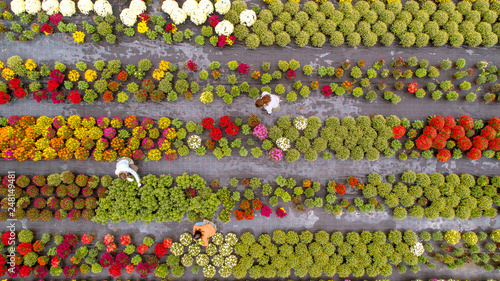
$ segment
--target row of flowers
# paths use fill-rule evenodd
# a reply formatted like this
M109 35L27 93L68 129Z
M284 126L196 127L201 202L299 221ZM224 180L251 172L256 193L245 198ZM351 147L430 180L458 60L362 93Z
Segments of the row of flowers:
M286 115L279 118L274 126L261 125L258 116L251 115L245 125L240 117L232 120L229 116L222 116L218 122L208 116L199 125L192 121L185 124L181 120L162 117L156 122L150 118L144 118L140 123L136 116L130 116L124 119L118 116L112 118L100 117L96 119L89 116L82 118L76 115L70 116L67 120L61 116L51 118L44 116L38 118L14 115L7 118L0 118L0 147L3 159L22 161L30 159L34 161L59 159L68 160L73 158L83 161L91 157L95 160L111 162L119 157L131 157L135 160L160 160L163 154L168 161L173 161L179 156L188 156L192 150L198 155L205 155L210 149L217 159L231 156L233 148L239 149L240 156L244 157L249 154L240 137L229 142L226 137L235 137L241 132L245 135L250 135L262 142L260 147L252 147L250 153L257 158L264 154L263 149L272 161L279 162L284 158L288 162L295 162L303 154L306 161L316 161L319 153L326 159L330 159L333 151L338 159L343 160L350 158L355 161L365 159L375 162L382 152L385 157L392 157L403 145L400 140L406 136L405 149L397 156L402 160L407 160L409 153L412 158L436 158L443 163L453 158L460 159L464 153L471 161L483 157L500 159L500 118L494 117L488 121L476 120L464 115L457 119L451 116L432 116L426 121L417 120L412 123L407 119L391 115L387 117L379 115L373 116L345 117L341 120L335 117L329 117L324 122L316 116L307 118L300 116L293 119ZM246 141L247 146L255 146L255 140L251 138ZM203 143L202 136L207 131L208 138Z
M405 47L424 47L428 45L441 46L448 44L456 47L464 45L493 47L498 43L498 15L500 11L500 4L495 2L491 4L486 0L479 0L473 4L468 1L437 3L428 0L420 4L416 1L408 1L403 5L399 0L386 3L379 1L359 1L354 5L347 1L338 2L337 9L332 2L324 1L318 4L314 1L308 1L302 5L295 1L269 0L267 10L256 5L249 9L246 2L225 0L213 3L209 0L198 1L192 0L185 1L182 5L172 0L164 1L161 8L173 22L168 24L163 16L148 16L146 4L140 0L133 0L129 7L122 10L119 17L121 22L116 24L116 30L130 36L135 34L134 26L137 22L137 32L144 33L152 40L162 37L167 43L172 43L172 38L182 43L183 35L180 31L175 36L176 25L181 25L189 18L195 25L202 25L201 34L194 40L199 44L204 45L206 36L214 46L222 47L233 44L236 40L245 42L246 46L251 49L276 44L283 47L289 45L293 39L296 46L303 47L310 44L314 47L321 47L328 41L333 46L339 46L345 43L352 47L362 44L371 47L379 43L386 46L392 45L397 36L399 44ZM69 17L77 11L72 0L65 0L58 6L57 0L43 1L51 4L40 5L40 0L30 0L30 9L25 7L25 0L15 0L11 8L23 24L31 24L33 15L38 14L38 23L45 23L50 15L55 15ZM92 37L94 41L100 41L102 36L110 43L115 43L116 37L112 32L113 24L118 19L112 15L111 5L105 0L98 0L93 7L100 19L96 21L97 27L89 24L84 25L84 31ZM41 30L37 22L30 30L25 30L14 21L6 38L25 41L34 37ZM76 26L70 22L70 28L55 26L63 32L72 32L76 42L84 42L85 33L76 30ZM84 9L79 7L82 13L89 13L92 9L92 1L86 0ZM53 27L48 24L43 31L46 35L53 33ZM13 20L12 14L5 10L3 18ZM102 17L108 18L105 23Z
M50 275L56 277L62 274L69 280L79 275L100 274L105 267L112 277L122 276L124 268L127 275L135 272L143 278L154 272L155 276L165 278L170 272L175 279L183 276L187 267L196 275L202 270L204 278L213 278L217 272L224 279L232 275L237 279L245 278L248 274L252 279L281 277L288 278L293 268L296 277L305 277L308 273L313 279L325 275L331 278L337 274L342 278L367 276L371 277L392 275L394 265L403 274L408 265L414 273L420 271L419 263L424 264L432 270L437 267L430 259L445 263L451 270L472 263L481 266L488 272L496 267L489 262L490 258L495 262L500 261L500 255L494 253L500 240L500 230L494 230L489 233L461 232L452 229L443 233L438 231L434 233L392 230L387 234L381 231L343 232L328 233L322 230L312 233L306 230L301 232L276 230L271 234L262 234L257 237L248 232L238 235L231 233L225 235L217 233L211 237L209 245L203 251L190 232L180 235L178 243L169 238L156 242L152 237L145 237L141 245L135 246L130 235L121 236L118 243L113 235L107 234L102 240L96 241L95 235L83 234L80 239L76 234L52 235L46 233L37 241L32 231L23 230L18 233L19 245L2 248L15 253L14 262L11 268L7 262L6 255L2 253L1 274L13 278L35 276L40 279ZM1 235L2 244L8 246L9 237L17 235L9 231ZM436 252L431 240L438 242L444 253ZM490 254L481 252L481 243ZM446 254L453 251L453 255Z
M9 178L4 175L0 189L0 205L2 209L7 210L11 207L14 207L12 219L21 220L26 218L30 221L41 221L45 222L50 221L53 217L57 220L63 220L67 218L71 221L76 221L82 218L90 222L95 215L95 210L98 205L98 198L106 197L106 188L111 184L112 178L108 176L99 177L95 175L89 176L81 174L75 175L68 171L58 174L52 174L46 177L43 175L36 175L31 178L21 175L16 178L14 191L15 203L9 200ZM9 217L9 213L5 211L0 211L0 221L6 221Z
M474 65L480 75L474 78L475 68L465 69L466 62L463 58L456 61L444 60L437 66L429 66L429 62L424 59L419 61L416 57L393 59L388 67L384 59L376 61L373 66L365 71L366 61L360 60L353 66L349 60L344 61L338 69L332 66L320 66L316 69L311 65L302 65L297 60L279 61L277 70L271 71L271 64L265 61L261 67L263 73L256 69L252 71L247 63L232 61L228 62L229 74L222 79L221 71L225 71L217 61L210 62L208 71L204 70L192 61L185 62L181 69L175 64L162 60L152 72L151 78L144 78L152 68L152 62L147 59L141 60L138 65L128 64L123 71L120 60L105 62L100 60L93 63L95 70L91 69L83 62L76 63L73 70L58 61L52 68L45 64L38 63L31 59L25 61L18 56L8 58L5 65L1 62L2 76L7 82L0 82L0 104L6 104L14 98L25 99L30 93L37 102L50 99L52 103L57 104L67 101L73 103L86 102L90 104L100 97L106 102L116 101L125 102L129 100L129 94L133 95L135 101L144 102L150 100L160 102L164 100L175 101L180 94L190 99L204 87L198 99L205 104L213 102L215 94L229 104L242 93L247 93L252 98L258 97L260 92L265 91L281 95L290 89L286 96L287 101L293 102L297 100L298 94L304 98L308 97L312 91L319 89L325 97L335 94L336 96L349 95L360 97L364 95L367 100L377 99L377 94L372 88L383 92L383 98L396 104L402 99L396 92L405 90L419 98L425 98L427 90L434 101L446 96L447 100L458 100L460 91L472 91L465 97L468 102L475 102L479 88L473 89L473 83L477 85L487 84L487 90L491 92L484 95L484 99L487 103L497 99L497 94L500 90L500 84L496 82L498 78L498 67L488 66L488 62L482 60ZM443 72L452 68L457 69L452 78L458 81L446 80L436 83L430 82L423 85L412 81L414 73L410 68L416 68L415 73L416 78L429 77L435 79ZM387 81L377 83L373 82L379 75L386 80L404 78L409 82L398 81L393 85L394 89L387 89ZM300 69L307 78L315 74L319 76L318 80L295 80ZM274 89L266 85L279 80L286 75L287 82L277 84ZM192 79L198 81L197 76L204 82L201 86L195 81L188 82L190 73L194 73ZM346 79L340 83L322 84L337 79ZM264 86L260 89L250 86L260 82ZM250 75L251 79L242 81L241 76ZM226 80L231 90L226 89ZM470 76L470 80L460 81ZM215 87L209 83L219 83Z

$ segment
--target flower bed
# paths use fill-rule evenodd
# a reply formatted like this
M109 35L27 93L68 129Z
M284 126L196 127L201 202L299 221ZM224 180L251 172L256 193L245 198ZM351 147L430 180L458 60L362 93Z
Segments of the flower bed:
M500 32L497 19L500 12L500 4L494 2L490 5L487 0L480 0L475 4L465 1L440 3L408 1L403 5L399 0L388 3L380 1L369 2L359 1L354 5L346 0L335 5L326 1L319 4L313 1L308 1L301 6L298 2L275 0L266 1L268 6L262 8L256 5L249 9L246 2L224 0L214 4L207 0L198 2L189 0L180 7L178 3L170 0L162 2L162 9L172 21L168 23L163 16L147 14L146 4L138 0L132 1L128 7L120 11L120 21L113 14L111 6L106 0L100 0L94 7L95 14L94 23L83 22L83 27L79 32L75 23L65 23L68 17L76 12L75 4L70 1L64 1L61 5L48 0L44 8L38 0L31 0L39 5L26 7L23 0L12 1L11 10L18 18L14 19L12 13L6 11L7 6L3 1L0 6L3 18L11 21L11 26L3 28L7 39L25 41L33 38L38 34L52 35L55 29L72 34L75 42L84 42L85 37L91 37L96 43L104 39L111 44L116 43L116 36L122 33L128 36L134 36L136 32L146 35L151 41L161 37L167 44L193 38L193 32L187 28L184 33L177 31L176 25L180 26L188 19L196 25L204 25L199 30L200 34L194 39L197 44L203 45L208 41L214 46L222 47L234 44L236 40L245 42L246 48L253 49L263 46L277 45L283 47L291 44L293 38L296 47L312 46L321 47L328 41L331 46L340 46L346 43L352 47L362 45L371 47L379 43L385 46L391 46L397 37L399 44L405 47L443 46L447 44L454 46L480 46L491 47L497 45ZM92 9L90 1L83 1L78 7L82 14L88 14ZM57 21L52 19L57 15Z
M317 161L318 155L330 160L333 151L338 159L359 161L365 158L370 161L378 160L382 152L385 157L393 157L396 151L402 148L401 138L407 134L408 138L405 143L406 151L411 151L410 157L436 158L444 163L450 159L452 153L447 149L453 149L453 157L459 159L465 152L470 160L474 160L483 157L500 159L499 144L500 121L498 117L491 118L487 123L481 120L474 121L471 117L464 115L457 120L449 116L445 117L435 116L424 122L418 119L412 123L407 119L392 115L387 117L379 115L373 116L345 117L340 120L336 117L329 117L324 122L316 116L308 117L306 129L302 130L304 117L299 116L292 120L288 115L280 117L275 126L266 127L267 136L256 115L251 115L244 125L241 118L232 119L227 116L221 117L218 126L211 117L203 119L201 125L191 121L185 124L181 120L163 117L156 122L149 118L144 118L140 124L136 116L130 116L124 119L118 116L112 118L100 117L96 119L89 116L82 118L75 114L67 119L61 116L51 118L43 116L36 119L30 116L14 116L0 119L0 148L3 159L23 161L29 160L77 159L83 161L91 157L95 160L111 162L124 156L139 160L145 159L159 161L163 154L168 161L173 161L179 156L189 156L191 148L198 155L205 155L210 149L217 159L231 156L233 148L239 149L240 156L247 157L249 150L256 159L263 155L263 150L271 152L264 154L276 163L283 158L290 163L297 161L302 154L307 162ZM239 135L240 131L245 135L254 135L262 142L261 147L255 146L254 138L247 139L245 148L241 138L232 139L231 144L228 139ZM13 141L19 132L28 136L18 143ZM202 141L196 137L185 140L188 133L198 135ZM209 137L204 141L201 136L205 130L209 132ZM405 151L397 156L402 160L408 159ZM301 122L294 121L300 118Z
M231 104L235 98L245 93L251 98L256 98L264 91L284 95L289 102L295 102L298 98L298 94L303 98L307 98L312 94L320 92L326 97L347 95L372 101L380 96L393 104L398 104L401 100L401 95L413 95L417 98L431 98L435 101L444 98L450 101L465 100L472 102L478 100L480 85L486 86L486 92L482 97L486 104L498 100L497 94L500 90L500 84L496 83L499 71L496 66L488 66L487 61L479 61L473 67L465 68L467 63L463 58L454 62L444 60L432 66L426 59L420 60L415 57L393 59L387 66L384 58L374 62L371 68L365 70L367 64L363 59L353 65L347 60L337 67L326 65L314 69L312 65L302 65L297 60L279 61L277 70L271 71L271 64L265 61L261 66L263 73L261 77L259 70L249 71L250 67L242 62L230 61L228 65L229 70L222 68L219 62L213 61L204 69L191 60L180 67L173 63L161 60L155 69L150 60L144 59L135 64L123 66L119 60L93 62L93 67L81 61L70 67L57 61L53 67L29 59L25 61L16 55L7 59L6 64L0 63L2 75L6 82L0 82L0 105L32 96L38 103L47 100L55 104L74 103L85 103L91 104L102 99L106 102L149 101L160 102L164 101L175 102L181 95L189 100L194 98L205 104L213 102L215 94L227 104ZM419 82L421 78L436 78L447 74L449 79L436 84L432 81L427 83ZM299 81L296 76L301 68L305 79ZM267 85L273 81L282 81L273 88ZM394 84L394 88L386 88L394 80L398 80ZM203 81L199 83L195 81L197 75ZM379 76L385 80L375 84ZM230 85L229 89L225 85L226 80Z
M443 233L438 231L434 233L392 230L387 234L380 231L340 232L329 233L322 230L312 233L306 230L301 232L276 230L271 234L262 234L257 237L248 232L239 235L217 233L212 237L209 245L205 249L205 253L201 253L199 244L192 240L184 245L169 238L156 241L150 237L145 237L140 245L133 243L130 235L123 235L120 239L120 244L115 243L115 237L109 234L99 239L91 235L82 235L80 240L78 236L72 233L63 235L44 233L37 241L34 233L26 229L19 232L19 244L16 250L16 264L14 272L7 272L6 265L2 265L0 275L7 275L11 278L26 278L33 275L37 278L64 276L68 279L72 279L79 274L79 277L89 277L107 270L111 276L115 277L136 272L143 278L154 275L161 278L179 278L184 275L186 268L191 267L194 275L203 273L205 278L211 278L218 272L221 277L226 278L232 276L236 279L243 279L248 276L253 279L272 278L288 278L292 276L291 269L295 277L301 278L309 274L311 278L317 278L323 275L330 277L337 275L341 278L367 276L373 278L379 275L387 277L393 275L393 269L398 269L399 273L405 273L408 266L415 274L421 270L420 265L425 265L432 270L436 269L436 262L445 264L449 269L456 269L465 265L480 267L486 271L492 271L500 260L500 255L494 253L500 240L500 230L494 230L489 233L461 232L452 229ZM7 246L10 231L2 234L2 245ZM423 243L418 256L413 253L412 248ZM7 247L3 247L2 254L7 253Z

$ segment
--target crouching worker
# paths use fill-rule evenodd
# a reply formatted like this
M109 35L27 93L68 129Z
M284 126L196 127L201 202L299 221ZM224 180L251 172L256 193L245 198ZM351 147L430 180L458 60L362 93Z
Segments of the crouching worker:
M135 180L134 179L130 177L130 173L135 179L139 187L141 186L140 179L137 173L138 167L134 164L133 160L127 157L123 157L123 158L118 159L116 166L115 174L121 179L123 180L127 180L131 182Z
M213 236L216 232L216 227L214 223L208 220L204 219L203 222L199 222L194 225L193 230L193 238L196 240L201 241L203 246L205 246L205 247L209 245L208 239Z

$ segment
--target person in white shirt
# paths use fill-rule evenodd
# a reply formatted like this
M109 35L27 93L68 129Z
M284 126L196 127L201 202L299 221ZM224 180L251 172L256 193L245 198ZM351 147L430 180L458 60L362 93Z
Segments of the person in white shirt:
M118 159L116 166L115 174L121 179L123 180L127 180L131 182L134 180L128 176L131 174L134 177L139 187L141 186L140 179L137 173L138 167L134 164L133 160L127 157L123 157L123 158Z
M280 99L278 96L271 94L268 92L263 92L262 96L255 102L255 106L258 108L264 108L267 112L269 114L280 109Z

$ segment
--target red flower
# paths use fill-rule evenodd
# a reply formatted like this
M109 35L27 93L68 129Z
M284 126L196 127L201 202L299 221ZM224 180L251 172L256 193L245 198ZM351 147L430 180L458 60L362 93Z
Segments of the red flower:
M129 245L131 243L131 239L130 235L123 235L120 239L121 246L122 245L126 246Z
M18 78L14 78L8 81L8 88L11 89L15 90L16 89L20 87L21 85L21 83L19 79Z
M235 210L235 216L236 220L241 221L244 217L244 212L237 210Z
M272 212L271 208L267 206L263 206L261 209L261 215L265 217L269 217L272 213Z
M220 129L218 128L220 127L216 127L212 129L210 133L210 136L213 140L218 141L222 138L222 134Z
M276 215L280 218L284 218L287 214L285 210L283 209L285 208L278 208L276 211Z
M495 139L490 141L488 147L490 149L494 151L500 151L500 138L495 138Z
M0 91L0 104L5 104L10 101L11 97L10 95L5 93L2 91Z
M1 242L6 246L8 246L10 238L15 239L15 233L10 232L12 231L8 231L4 233L1 236ZM13 234L11 237L11 233Z
M252 220L254 217L254 211L251 209L247 209L243 212L244 214L244 216L246 220Z
M114 277L116 277L121 276L121 272L122 268L119 266L115 264L110 267L109 268L109 274L113 276Z
M210 26L213 27L217 26L217 25L219 22L219 16L217 15L212 15L214 16L210 16L208 21Z
M326 97L327 97L332 94L332 90L330 85L326 85L322 87L321 93Z
M234 136L238 134L239 132L239 128L235 123L231 123L225 130L227 135L232 136Z
M222 35L218 37L217 46L220 47L224 47L226 44L226 36Z
M243 74L246 74L248 71L249 67L248 65L244 63L240 63L239 68L238 66L238 71Z
M252 206L254 210L260 210L262 207L262 201L260 201L260 200L256 198L256 200L255 198L252 202Z
M398 125L400 126L397 126L392 129L394 137L393 135L394 140L395 139L398 139L405 135L406 131L406 130L402 125Z
M458 121L459 122L461 126L463 126L465 130L469 130L473 129L474 123L472 118L466 115L464 115L460 117Z
M54 104L58 104L64 102L65 98L66 98L65 95L61 92L53 92L51 96L51 99Z
M54 33L53 32L53 27L50 25L46 23L41 26L40 31L45 33L46 35Z
M444 149L446 147L447 141L441 137L437 136L433 141L433 143L432 147L439 150L442 149Z
M214 126L214 120L212 118L208 117L209 118L204 118L202 121L202 125L204 129L209 130L211 130Z
M221 117L219 123L220 126L225 127L229 126L231 124L231 120L230 120L229 116L226 115L226 116Z
M20 99L24 98L27 94L25 90L23 88L19 88L14 91L14 96L15 94L16 98Z
M419 83L414 82L412 84L411 82L408 86L408 91L413 94L414 93L419 89L418 84Z
M77 92L79 91L73 90L68 97L70 101L74 104L78 104L82 99L80 95L81 94Z
M345 194L346 190L346 187L345 186L341 184L337 184L336 187L336 192L340 195L341 195Z
M187 68L192 71L196 71L197 69L197 65L193 62L190 60L187 63Z
M426 127L425 127L423 132L422 135L428 138L433 139L437 136L437 132L435 128L428 126Z
M492 127L493 126L488 125L484 127L481 132L481 136L488 140L494 140L497 134L496 130Z
M484 138L481 136L475 136L473 139L472 143L474 148L476 148L482 151L486 150L488 147L488 140Z
M167 238L163 240L163 245L166 246L164 247L168 249L170 248L172 243L172 239L168 238Z
M448 140L450 137L451 133L451 129L450 129L446 127L445 127L438 133L437 137L440 137L446 140Z
M464 127L460 126L456 126L451 129L451 137L456 140L461 139L459 138L465 137L465 131Z
M452 129L456 126L456 122L455 118L454 118L451 116L447 116L444 118L445 124L445 126L451 129Z
M354 177L354 176L350 176L349 178L348 176L348 183L351 188L353 188L357 185L358 181L359 180Z
M500 129L500 118L496 116L494 117L493 117L488 121L488 125L493 127L496 131L499 131Z
M461 137L457 142L457 145L460 150L465 151L469 150L472 146L472 143L469 138L465 137Z
M62 15L60 14L54 14L50 16L50 22L55 25L58 26L58 25L62 19Z
M160 258L166 254L167 252L167 248L162 244L164 243L160 243L156 245L154 250L156 255Z
M443 162L448 162L451 157L451 152L447 149L440 149L437 154L436 156L438 160L438 161Z
M48 87L49 91L53 92L54 91L61 85L54 80L49 80L48 83Z
M146 23L149 22L150 16L146 13L141 13L139 16L140 20L146 22Z
M296 77L296 74L294 70L288 70L286 73L286 75L288 79L292 79Z
M81 239L82 243L85 244L90 243L92 241L94 237L90 235L84 234Z
M28 277L31 273L31 267L27 266L28 265L24 265L20 267L19 273L20 277Z
M23 256L31 252L32 252L32 247L31 243L21 243L17 246L17 250L21 256Z
M167 25L165 29L166 32L169 33L174 32L172 31L176 30L176 26L172 23L171 23L167 24Z
M122 71L118 74L117 78L122 81L126 81L128 76L127 72L126 71Z
M472 148L468 153L467 151L467 157L471 160L475 160L480 158L482 154L480 150L476 148Z
M129 274L134 272L135 266L132 264L130 264L126 266L126 272L129 273Z
M436 129L437 130L439 130L443 128L445 124L445 119L443 117L439 116L435 116L429 120L429 125Z
M142 245L141 245L137 247L138 251L140 254L144 254L148 249L148 246L144 244Z
M51 266L53 267L57 267L59 265L60 261L60 260L59 256L54 256L51 260Z
M430 149L432 145L432 140L422 135L418 138L416 140L416 146L418 150L424 151Z

